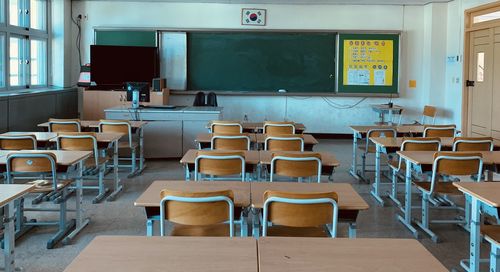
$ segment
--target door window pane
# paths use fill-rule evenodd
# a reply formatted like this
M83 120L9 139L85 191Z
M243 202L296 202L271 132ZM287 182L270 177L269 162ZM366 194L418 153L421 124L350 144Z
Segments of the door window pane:
M44 40L31 40L30 45L30 73L31 85L45 85L47 76L46 77L47 63L46 59L47 53L47 42Z
M485 55L484 52L481 52L477 53L477 68L476 66L477 72L477 79L476 77L477 82L484 82L484 77L485 59L484 60Z
M25 84L23 77L23 55L24 43L22 38L15 37L11 37L9 44L10 49L9 52L9 80L10 86L21 86Z
M5 21L5 0L0 0L0 24L4 23Z
M1 33L0 34L0 88L6 87L5 86L5 35Z
M485 22L493 20L500 19L500 11L497 11L493 12L476 16L473 17L473 23L478 23Z
M46 30L47 20L46 21L47 7L47 1L45 0L30 0L30 27L36 29L42 30Z
M21 13L22 5L21 0L10 0L9 3L9 24L11 25L18 26L22 26L21 20L22 18Z

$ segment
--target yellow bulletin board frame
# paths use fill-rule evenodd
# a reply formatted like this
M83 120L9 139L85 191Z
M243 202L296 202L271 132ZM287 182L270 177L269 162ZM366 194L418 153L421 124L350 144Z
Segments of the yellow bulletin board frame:
M344 94L354 93L359 94L397 94L399 91L399 70L400 34L341 34L338 35L338 45L337 92Z

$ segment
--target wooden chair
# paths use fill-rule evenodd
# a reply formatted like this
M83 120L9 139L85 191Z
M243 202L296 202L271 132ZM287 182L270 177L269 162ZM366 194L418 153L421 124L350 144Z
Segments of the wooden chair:
M271 191L264 192L264 199L262 229L262 236L314 237L336 237L338 214L338 204L337 206L338 197L335 192L315 193L295 193ZM272 226L268 226L268 223L272 223ZM331 224L331 228L327 226Z
M497 271L500 267L500 225L483 225L481 228L481 232L484 237L484 239L490 243L490 270L488 271Z
M426 105L423 110L422 117L420 123L421 124L426 124L426 120L428 117L431 121L430 124L435 124L435 119L437 111L437 108L433 106Z
M295 154L280 152L276 152L272 154L270 174L270 182L273 182L274 178L274 175L286 176L288 177L297 178L302 182L302 178L316 176L316 181L320 184L322 166L321 157L320 153L295 153Z
M303 135L294 134L287 134L283 135L266 136L264 146L264 150L269 151L304 151L304 140Z
M403 151L436 151L436 152L441 150L441 145L440 138L431 138L409 137L404 137L400 150ZM398 189L398 177L402 178L404 181L406 168L406 164L401 158L394 160L389 160L388 164L392 172L392 184L391 193L388 197L399 206L401 206L401 202L397 199ZM427 171L433 169L420 169L419 172Z
M160 214L160 230L161 236L165 236L165 219L175 224L170 236L234 236L234 199L233 192L229 190L209 192L179 192L167 190L161 191ZM230 222L226 225L224 222Z
M454 125L425 125L424 128L423 137L455 137L456 135L456 126Z
M250 150L250 137L245 134L218 134L214 134L211 140L211 149L214 150Z
M365 174L367 171L366 166L366 161L367 155L371 153L372 154L376 153L376 148L375 146L370 139L372 137L384 137L395 138L397 135L397 131L393 128L376 128L374 129L370 129L367 133L365 141L365 145L359 145L358 147L362 152L361 156L362 160L362 164L361 175L364 179L365 178Z
M37 148L37 140L35 136L36 135L25 134L27 135L0 135L0 150L36 150Z
M265 121L263 127L263 133L269 135L276 135L291 134L295 134L295 127L294 122L279 122Z
M237 133L239 134L243 133L243 128L240 122L236 121L223 121L217 120L219 121L212 121L210 125L210 131L211 133L220 134L233 134Z
M48 152L41 153L18 152L7 155L6 168L7 184L13 184L18 180L26 180L27 177L44 177L44 179L38 179L28 182L36 185L35 189L29 193L38 195L33 201L33 205L37 204L43 201L51 202L59 206L59 219L55 221L39 222L41 221L26 221L24 213L27 211L46 212L54 213L54 209L45 206L38 208L26 208L24 204L24 198L20 201L15 203L17 207L16 218L17 230L24 231L27 227L40 226L58 226L58 231L47 243L47 249L53 248L57 242L64 238L68 231L74 227L74 222L67 222L67 212L68 186L73 182L70 180L62 180L58 179L56 169L57 167L55 154Z
M99 125L99 132L119 133L123 133L126 140L124 141L120 140L118 143L119 150L126 150L131 152L131 158L119 157L119 160L129 160L131 161L130 165L119 165L119 167L125 167L131 169L130 174L131 176L137 169L137 164L136 166L137 158L136 154L138 147L138 143L135 141L133 139L132 127L128 121L124 120L100 120Z
M84 151L93 151L93 156L85 160L83 172L87 179L91 176L94 176L93 172L97 171L98 186L83 186L83 189L87 189L98 190L98 195L93 199L92 203L98 203L104 198L107 192L104 182L104 176L106 169L106 165L109 161L109 157L105 156L106 157L99 156L99 153L97 141L95 133L89 132L90 133L67 134L60 133L56 139L57 141L57 150Z
M453 151L492 151L494 150L494 146L493 139L490 137L455 137L453 141Z
M50 118L49 121L48 131L51 132L81 132L81 127L80 120L78 119L58 119Z
M478 183L481 179L483 166L482 153L467 153L445 152L436 152L434 156L434 161L433 165L431 182L414 182L417 187L422 193L422 206L421 210L422 216L422 220L417 222L417 225L429 235L434 242L438 242L438 237L429 227L430 223L443 223L464 224L468 224L468 219L470 207L467 198L465 203L466 211L465 220L452 220L430 221L429 208L430 199L436 196L443 196L454 195L459 196L464 195L452 183L441 180L440 176L444 175L453 176L476 175Z
M211 151L198 151L197 156L195 160L195 181L203 178L199 174L210 175L211 179L215 176L220 176L241 175L241 181L245 181L246 176L245 173L245 152L220 152L215 150Z

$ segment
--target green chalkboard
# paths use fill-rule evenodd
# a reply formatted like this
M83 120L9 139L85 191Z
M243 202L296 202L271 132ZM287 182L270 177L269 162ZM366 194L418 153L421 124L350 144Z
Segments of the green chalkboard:
M398 72L399 66L399 34L339 34L338 43L339 41L339 53L338 57L339 61L338 72L338 93L355 93L378 94L393 94L398 93L399 76ZM370 77L370 84L358 84L344 80L349 77L345 72L351 70L355 72L358 70L370 71L364 75ZM350 54L346 46L351 48L358 47L359 42L359 47L363 47L366 51L355 49L355 54L361 55L366 54L369 58L360 58L355 61L348 63L344 58L345 54ZM392 77L392 84L389 85L375 84L375 69L387 77L390 73ZM386 50L383 52L392 54L392 63L387 63L382 56L386 56L386 54L379 53L385 49L381 49L384 43L388 44L388 40L392 42L392 50ZM387 70L387 66L392 69L392 73ZM351 42L357 43L352 46Z
M330 33L242 32L218 32L214 33L200 32L190 32L188 36L188 90L245 91L275 92L279 89L284 89L290 92L335 92L335 45L336 33Z
M128 46L136 46L157 47L156 35L157 37L156 31L129 30L128 30L95 30L95 44L98 45Z

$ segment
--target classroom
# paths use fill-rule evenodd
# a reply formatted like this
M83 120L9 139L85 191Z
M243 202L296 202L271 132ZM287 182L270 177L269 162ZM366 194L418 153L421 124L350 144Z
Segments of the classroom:
M500 272L500 76L494 70L500 66L500 1L479 0L0 0L0 269L7 272L172 271L192 272L211 271L435 271Z

